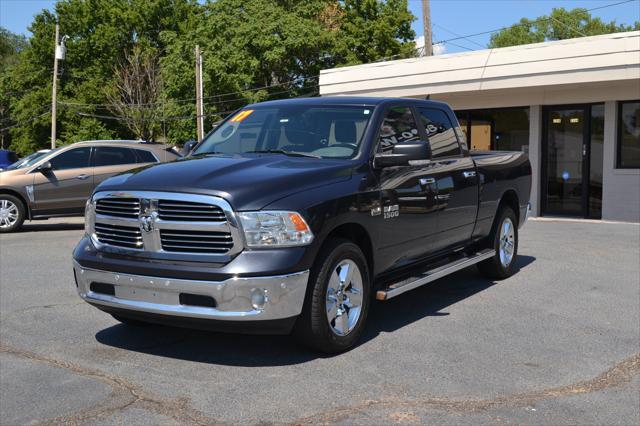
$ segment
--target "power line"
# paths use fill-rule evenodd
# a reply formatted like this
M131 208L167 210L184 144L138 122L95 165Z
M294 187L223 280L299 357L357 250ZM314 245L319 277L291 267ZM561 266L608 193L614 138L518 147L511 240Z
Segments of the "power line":
M177 103L185 100L175 100L171 99L164 102L142 103L137 104L135 103L125 105L126 107L135 108L142 108L146 107L150 109L159 106L171 106L172 103ZM59 101L58 104L73 107L88 107L107 108L111 106L111 104L103 103L85 103L69 101ZM238 101L244 101L249 98L245 96L245 97L229 99L219 100L211 102L204 102L204 105L210 106L219 105L226 103L230 103ZM268 93L265 99L266 100L273 96L289 93L297 89L292 88L290 89ZM303 88L310 89L319 87L319 83L317 83ZM271 87L275 87L278 85L273 85ZM237 93L245 93L243 92L234 92ZM258 89L251 89L254 91ZM204 99L208 97L203 97Z
M554 18L550 16L548 17L542 18L524 23L519 23L509 26L487 31L457 37L440 41L434 44L442 43L446 43L451 41L455 41L472 37L494 33L514 27L527 26L541 22L549 21ZM601 9L607 8L640 0L626 0L621 2L613 3L588 9L584 9L588 12Z
M45 112L39 115L30 118L21 122L19 122L1 129L0 128L0 132L3 132L12 128L19 127L34 121L44 116L49 114L49 111L45 111Z
M471 43L476 45L484 49L486 46L483 45L469 38L463 36L448 29L440 24L434 23L433 25L440 28L456 37L462 37L464 38Z

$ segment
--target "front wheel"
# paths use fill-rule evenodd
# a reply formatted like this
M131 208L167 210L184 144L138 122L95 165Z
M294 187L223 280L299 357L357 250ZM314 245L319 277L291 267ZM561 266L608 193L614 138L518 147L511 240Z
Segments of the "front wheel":
M26 210L22 202L15 196L8 194L0 194L0 233L7 233L17 231L22 225L26 216Z
M370 281L366 259L358 246L347 240L337 239L330 241L318 256L318 261L313 269L309 284L309 289L302 312L296 324L294 333L298 340L305 345L325 353L335 353L347 350L354 346L361 336L364 329L370 301Z
M509 277L514 274L518 247L518 229L516 216L513 210L509 207L503 207L498 213L498 218L491 233L492 245L496 252L494 256L482 262L478 263L478 268L483 275L493 279L504 279Z

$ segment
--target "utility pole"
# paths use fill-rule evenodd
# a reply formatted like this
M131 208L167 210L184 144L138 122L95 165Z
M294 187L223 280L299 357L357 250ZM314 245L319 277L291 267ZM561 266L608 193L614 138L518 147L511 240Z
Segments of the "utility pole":
M430 8L430 0L422 0L423 29L424 43L424 47L423 56L433 56L433 45L431 25Z
M56 23L55 32L54 55L53 84L52 85L51 125L51 149L55 149L56 145L56 126L57 104L57 85L58 63L59 37L59 25Z
M203 95L202 56L199 45L196 45L195 50L195 57L196 61L195 64L196 86L196 113L197 135L198 142L202 141L204 134L204 120L203 99Z

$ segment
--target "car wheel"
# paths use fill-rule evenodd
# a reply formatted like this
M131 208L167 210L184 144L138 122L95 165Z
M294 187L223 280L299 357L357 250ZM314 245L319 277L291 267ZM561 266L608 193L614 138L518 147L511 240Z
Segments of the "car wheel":
M478 264L478 268L483 275L493 279L503 279L512 275L515 271L515 267L518 248L518 223L514 211L509 207L504 207L499 211L497 220L492 231L491 237L492 245L496 252L494 256Z
M307 296L303 310L295 325L294 334L301 343L316 350L327 353L338 353L352 348L362 335L370 303L370 279L366 259L358 245L343 239L330 240L317 257L318 261L312 270Z
M0 194L0 233L7 233L16 231L21 227L25 219L26 213L25 207L21 200L12 195L6 194Z

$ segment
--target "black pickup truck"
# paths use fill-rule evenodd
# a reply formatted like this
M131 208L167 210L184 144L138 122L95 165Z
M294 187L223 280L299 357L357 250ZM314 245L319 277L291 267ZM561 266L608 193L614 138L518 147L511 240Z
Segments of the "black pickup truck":
M518 152L470 153L456 118L447 104L413 99L330 97L266 102L247 106L226 119L183 159L133 170L107 180L97 187L86 206L86 234L72 254L78 294L86 301L125 323L154 323L252 333L293 333L305 344L330 354L351 348L361 336L373 298L384 301L473 264L490 279L506 278L515 272L519 229L527 218L532 169L526 155Z

